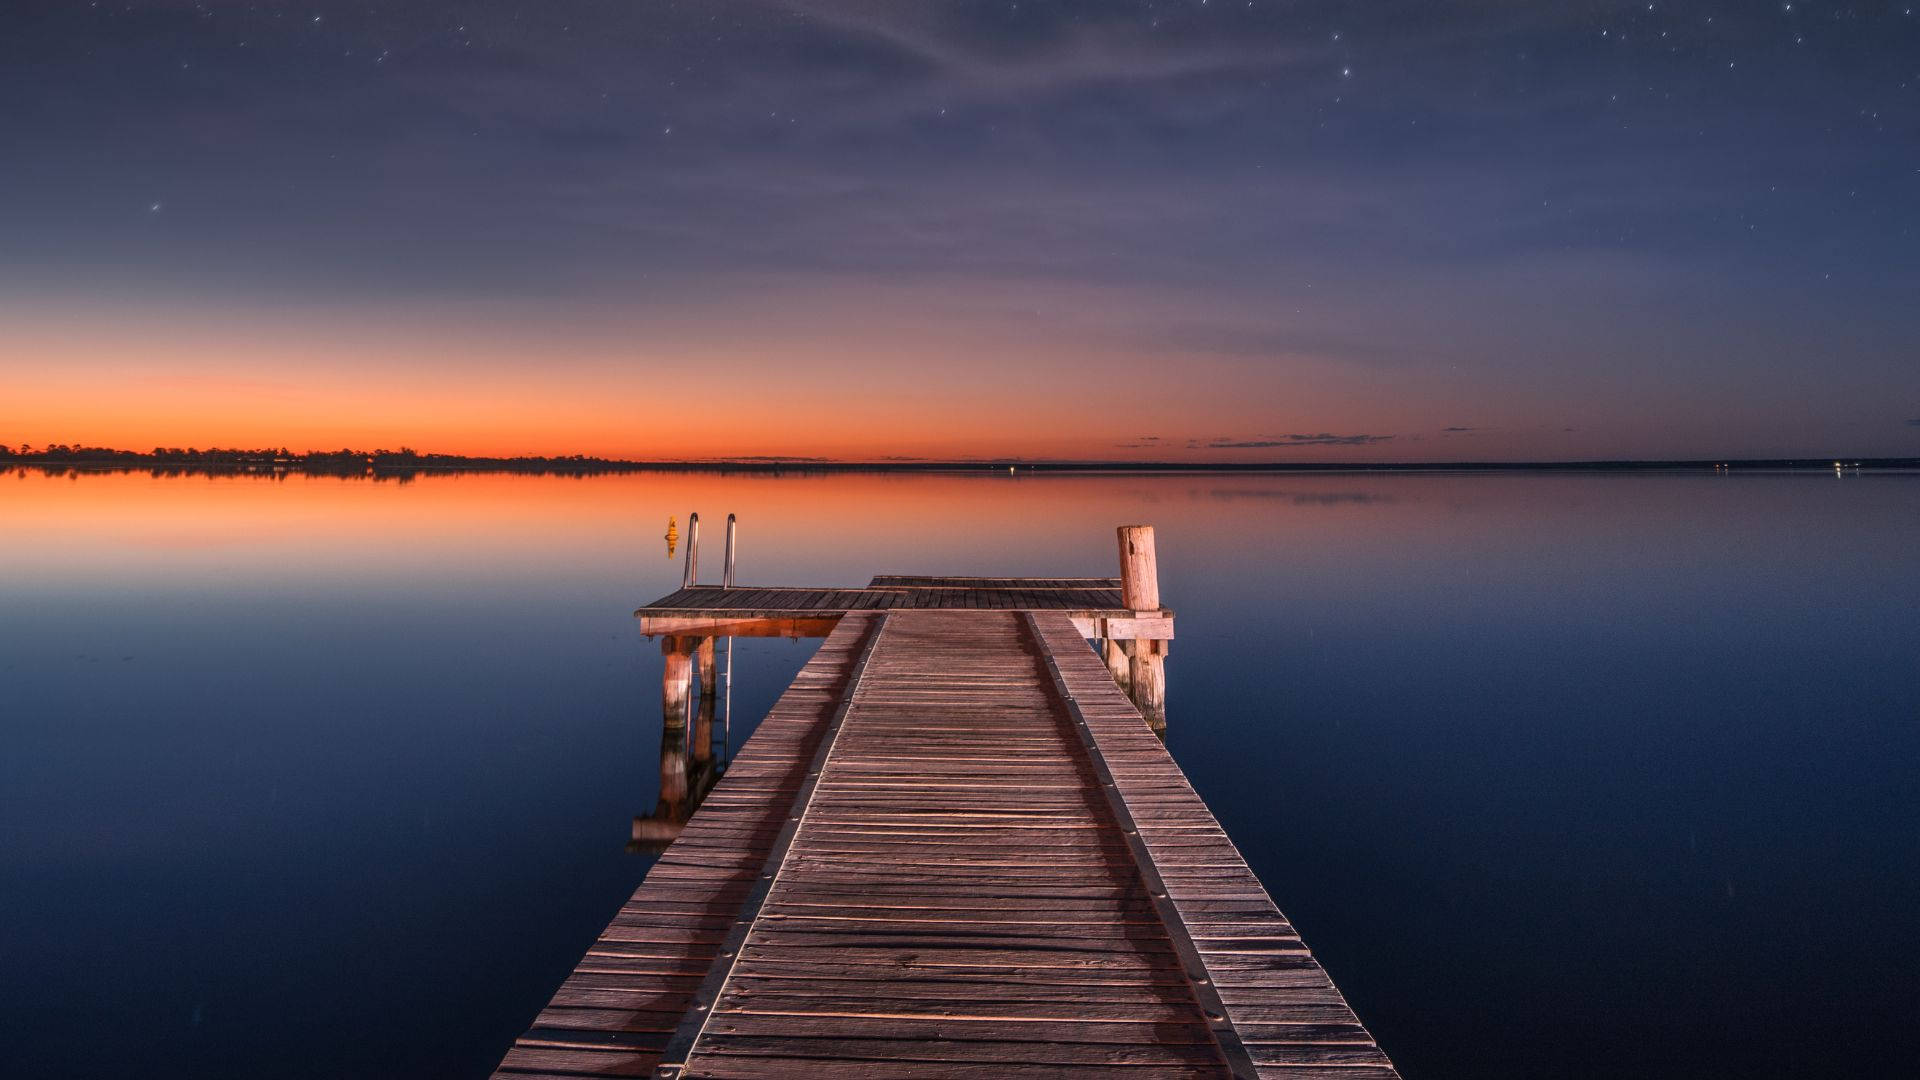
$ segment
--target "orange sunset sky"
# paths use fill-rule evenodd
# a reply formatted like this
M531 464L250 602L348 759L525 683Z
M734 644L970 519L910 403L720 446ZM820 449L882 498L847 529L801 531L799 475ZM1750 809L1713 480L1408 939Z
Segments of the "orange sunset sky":
M358 449L670 459L785 457L1270 462L1892 457L1920 454L1920 325L1911 108L1913 19L1853 24L1819 49L1797 47L1784 26L1838 15L1757 9L1702 19L1641 5L1423 5L1417 20L1365 5L957 5L851 2L460 6L314 10L162 0L131 6L54 5L16 29L0 91L0 444Z
M1628 402L1603 379L1574 380L1583 407L1569 407L1567 374L1530 379L1520 366L1501 378L1499 399L1484 393L1485 376L1442 363L1358 364L1311 353L1247 357L955 316L930 304L887 319L859 309L860 297L815 297L805 305L742 299L742 319L693 329L668 320L457 306L411 311L290 307L229 313L203 303L182 311L119 304L107 318L57 306L8 313L4 344L7 394L0 402L0 443L65 442L139 449L161 446L399 447L480 455L581 453L652 461L782 455L850 460L998 458L1224 461L1567 459L1642 456L1649 445L1672 456L1775 452L1759 441L1743 443L1736 413L1724 432L1692 426L1683 440L1664 433L1708 401L1663 393ZM1597 407L1614 414L1603 430L1581 430Z

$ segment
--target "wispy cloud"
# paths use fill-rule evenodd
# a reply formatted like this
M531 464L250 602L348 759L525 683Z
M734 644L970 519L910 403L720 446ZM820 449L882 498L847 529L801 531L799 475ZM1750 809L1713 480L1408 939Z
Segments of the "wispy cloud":
M1088 21L1085 10L1050 15L1041 6L1012 33L998 20L962 5L902 4L888 0L784 0L786 5L820 23L893 50L949 93L962 91L997 97L1067 89L1106 82L1142 83L1240 69L1270 71L1328 53L1325 43L1294 44L1273 37L1194 34L1174 36L1158 33L1151 22L1120 13Z
M728 457L721 460L746 463L818 463L836 461L832 458L815 456L775 455L745 455Z
M1355 434L1343 435L1322 432L1317 434L1289 434L1248 439L1216 438L1205 444L1208 449L1252 449L1285 448L1311 446L1348 446L1371 445L1395 439L1395 435Z

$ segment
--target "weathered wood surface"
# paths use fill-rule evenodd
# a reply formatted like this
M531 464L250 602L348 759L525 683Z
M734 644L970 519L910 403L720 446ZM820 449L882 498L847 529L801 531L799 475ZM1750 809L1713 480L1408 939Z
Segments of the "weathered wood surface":
M851 614L822 646L688 827L501 1067L500 1076L632 1076L653 1073L671 1040L670 1076L942 1077L1113 1074L1132 1078L1247 1075L1305 1080L1385 1080L1396 1074L1065 613L894 609L868 639L876 615ZM757 908L747 903L785 825L791 838ZM839 720L809 796L795 803L820 739ZM863 646L868 649L857 685L846 678Z
M718 944L725 936L785 819L826 720L842 697L849 668L873 617L850 616L821 644L682 832L500 1065L500 1076L647 1076L712 965Z
M1094 787L1084 752L1076 745L1014 613L893 613L889 617L776 884L693 1047L685 1071L693 1076L780 1076L808 1067L841 1076L843 1067L912 1069L932 1077L951 1065L1046 1065L1091 1070L1148 1067L1226 1073L1166 932ZM1040 1001L1006 980L1038 976L1085 981L1074 999Z
M904 575L876 575L869 584L869 588L960 588L983 589L1107 589L1118 590L1121 586L1120 578L1026 578Z
M1266 1078L1380 1080L1398 1075L1278 908L1167 751L1067 619L1040 614L1032 618L1041 647L1054 664L1071 699L1071 709L1083 719L1133 818L1184 927L1195 943L1211 980L1225 1002L1229 1019Z
M1160 607L1154 530L1149 526L1124 526L1117 529L1121 569L1120 588L1123 605L1134 610L1154 610Z
M1028 578L879 575L865 588L757 587L723 588L711 585L684 587L635 611L642 633L648 635L825 637L843 614L856 611L926 610L1042 610L1068 613L1086 637L1165 641L1173 637L1173 613L1162 608L1139 609L1125 605L1119 578Z
M932 578L900 579L881 577L866 588L757 587L748 585L729 589L711 585L682 588L639 609L639 615L723 612L732 614L781 615L832 613L861 610L978 608L1088 611L1121 613L1133 610L1123 606L1120 588L1109 579L976 579ZM890 584L895 580L920 582L915 584Z

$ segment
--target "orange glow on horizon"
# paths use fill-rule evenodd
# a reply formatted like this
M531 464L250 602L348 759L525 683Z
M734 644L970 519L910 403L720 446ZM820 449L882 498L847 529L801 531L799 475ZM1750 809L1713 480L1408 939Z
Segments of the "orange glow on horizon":
M441 312L423 324L281 313L197 320L173 313L134 313L92 325L59 313L15 319L0 342L0 361L12 374L0 406L0 444L76 444L142 451L158 447L396 449L477 456L590 456L641 461L698 461L770 458L865 462L993 459L1232 462L1447 460L1558 456L1515 436L1443 437L1430 414L1484 419L1486 403L1456 403L1462 388L1404 371L1393 373L1397 393L1385 392L1382 373L1308 357L1161 356L1043 341L947 335L901 328L835 336L787 335L785 326L753 326L714 341L632 338L599 325L562 332L543 322L472 323ZM1392 436L1380 441L1289 444L1277 433Z

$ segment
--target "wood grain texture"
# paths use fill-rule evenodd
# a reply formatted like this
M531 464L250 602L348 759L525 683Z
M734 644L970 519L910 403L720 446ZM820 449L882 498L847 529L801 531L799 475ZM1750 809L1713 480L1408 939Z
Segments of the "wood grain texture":
M980 1066L1051 1067L1059 1072L1161 1070L1180 1075L1228 1075L1178 960L1093 781L1084 751L1043 678L1037 651L1011 611L895 609L875 646L791 851L686 1064L688 1076L780 1076L802 1071L937 1076ZM1072 979L1086 972L1097 978L1079 994L1050 994L1016 980L1041 975Z
M496 1074L505 1077L553 1076L600 1077L648 1075L708 970L788 812L825 720L841 699L847 673L871 615L845 618L798 674L687 825L541 1013L503 1059Z
M1139 828L1153 860L1242 1041L1252 1053L1262 1076L1295 1080L1330 1075L1362 1080L1398 1075L1275 904L1165 748L1066 619L1045 614L1033 616L1037 634L1056 665Z
M865 588L841 589L781 586L736 587L700 586L679 589L635 611L641 619L694 618L705 616L765 619L816 617L856 610L901 609L943 609L1068 610L1094 616L1126 617L1134 612L1123 605L1118 579L1014 578L957 578L880 576Z
M676 842L502 1064L498 1076L929 1077L1111 1075L1131 1078L1254 1075L1292 1080L1392 1080L1396 1073L1077 628L1068 609L959 607L937 601L955 579L884 579L887 607L854 610L823 644ZM1028 592L1070 594L1088 583L1055 578L1036 590L1015 579L972 579L956 590L987 606ZM779 832L793 818L791 840L752 919L738 918ZM693 1039L683 1067L654 1073L661 1049L677 1027ZM794 796L820 745L828 747L809 797L797 806ZM887 610L854 683L847 678L876 615ZM729 930L736 930L737 954L713 966ZM844 706L830 744L819 736Z

